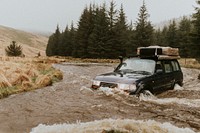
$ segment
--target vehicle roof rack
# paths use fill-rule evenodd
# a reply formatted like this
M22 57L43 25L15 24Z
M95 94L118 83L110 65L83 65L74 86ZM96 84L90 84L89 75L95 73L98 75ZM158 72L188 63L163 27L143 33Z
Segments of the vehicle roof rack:
M179 49L177 48L166 47L156 46L151 46L147 47L141 47L137 48L137 55L141 58L162 59L180 59L179 53Z

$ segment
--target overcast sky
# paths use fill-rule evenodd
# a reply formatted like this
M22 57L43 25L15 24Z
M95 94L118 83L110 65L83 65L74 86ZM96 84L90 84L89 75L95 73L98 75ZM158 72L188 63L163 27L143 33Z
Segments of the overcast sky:
M77 23L84 8L91 3L101 3L106 2L108 6L111 0L0 0L0 25L6 26L19 29L28 30L40 31L45 32L54 32L57 24L58 24L62 30L65 29L66 25L72 22ZM150 15L150 20L153 24L173 18L177 18L184 15L189 15L194 13L194 8L196 4L195 0L145 0L148 12ZM137 18L139 10L142 4L142 0L115 0L118 9L122 3L126 14L128 22L129 21L133 20L131 21L135 22Z

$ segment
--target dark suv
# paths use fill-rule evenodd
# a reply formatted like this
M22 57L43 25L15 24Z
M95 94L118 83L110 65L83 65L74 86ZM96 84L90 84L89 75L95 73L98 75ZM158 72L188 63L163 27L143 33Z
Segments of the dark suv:
M95 77L93 81L92 88L95 89L102 87L119 88L117 89L123 90L130 93L131 94L138 94L143 92L147 90L154 94L160 93L167 90L172 89L174 88L175 84L179 84L181 87L183 84L183 74L177 59L170 58L166 58L166 56L150 56L141 57L143 56L139 56L137 57L133 57L122 60L121 61L121 62L118 66L114 71L114 72L103 74Z

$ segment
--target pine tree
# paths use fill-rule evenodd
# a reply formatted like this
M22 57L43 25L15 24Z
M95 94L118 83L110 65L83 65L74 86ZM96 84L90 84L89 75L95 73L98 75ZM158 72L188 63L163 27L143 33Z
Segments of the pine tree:
M173 47L178 47L178 44L177 31L175 20L173 20L171 24L169 26L168 31L166 37L168 44L168 46Z
M118 15L117 13L116 4L113 0L112 2L111 0L110 5L108 12L108 17L109 27L107 45L107 50L109 54L108 53L108 58L117 58L117 55L118 57L120 53L116 52L119 50L116 50L118 46L116 46L118 42L116 41L118 41L117 34L118 32L120 32L115 29L118 17L117 15Z
M168 28L169 27L165 26L164 27L161 34L161 38L162 42L161 41L161 46L169 46L169 44L167 38Z
M117 10L115 9L116 5L114 1L111 1L110 3L110 7L108 12L109 26L110 30L112 30L117 21Z
M65 30L61 35L59 45L58 52L60 56L69 56L71 53L70 44L69 29L67 25Z
M153 44L153 32L154 30L150 21L148 21L148 17L149 15L147 11L145 3L143 1L143 4L140 9L140 11L138 15L139 17L136 23L135 40L136 40L137 46L148 46Z
M57 27L56 31L54 35L54 48L53 46L54 51L54 55L59 55L59 53L60 49L59 51L60 46L58 45L60 45L61 35L60 30L58 24Z
M57 26L57 28L54 34L52 34L49 38L46 50L46 55L48 56L52 56L59 55L59 47L61 38L61 34L59 28L59 26Z
M132 22L131 22L128 27L127 34L128 40L127 40L126 55L127 57L131 56L135 56L137 53L137 47L135 37L136 39L135 34L135 30L134 30Z
M162 37L162 33L160 29L159 29L155 31L154 34L154 45L156 45L161 46L162 44L162 40L163 42Z
M118 18L117 19L117 24L116 22L115 27L114 29L116 33L117 42L116 43L115 49L116 57L119 56L125 56L129 53L126 52L130 50L127 50L132 48L133 47L129 47L128 44L128 35L127 31L128 33L128 28L126 20L126 17L123 9L123 5L121 5L121 7Z
M193 53L192 56L195 57L200 58L200 7L196 7L195 10L196 11L193 15L193 20L192 22L194 26L191 36L193 44L191 48L193 49L192 52ZM197 4L200 5L200 0L197 0Z
M93 30L94 26L94 11L92 6L90 4L90 8L89 9L86 7L83 12L80 19L78 24L78 28L76 34L76 40L77 40L74 52L74 56L77 57L79 57L84 58L89 56L88 53L88 44L89 46L88 41L89 37Z
M193 49L190 49L190 48L192 44L190 36L191 30L192 28L191 21L185 17L184 16L179 24L179 27L177 32L178 36L178 40L179 38L178 42L180 49L179 49L181 57L187 57L191 54L190 53L189 51Z
M74 25L72 21L71 26L69 33L70 45L69 43L70 47L69 52L69 56L74 56L75 55L74 51L75 53L76 39L76 28L75 30Z
M51 35L49 38L47 45L46 51L46 55L49 56L53 56L54 54L54 48L53 50L54 44L54 35Z
M92 32L89 37L89 45L88 50L90 57L95 58L108 58L109 53L108 49L109 50L107 42L108 42L109 25L108 18L106 13L106 9L105 4L104 5L98 8L98 6L95 11L94 28L92 31Z
M12 43L8 46L7 47L5 50L7 56L21 56L22 54L22 47L19 45L17 45L16 41L12 41Z

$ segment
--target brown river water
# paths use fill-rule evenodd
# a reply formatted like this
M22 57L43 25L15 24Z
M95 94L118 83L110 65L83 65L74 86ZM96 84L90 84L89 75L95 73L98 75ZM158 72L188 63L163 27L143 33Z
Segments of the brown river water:
M54 67L63 71L64 77L62 81L51 86L29 92L13 95L0 100L0 133L26 133L30 132L35 133L55 133L87 132L85 133L94 132L103 132L103 129L112 129L115 124L122 130L140 132L153 132L155 128L159 132L183 132L177 129L184 129L185 132L200 132L200 82L197 78L200 70L182 68L184 75L184 86L182 87L176 86L174 90L169 91L156 96L151 95L147 96L142 95L138 98L134 96L130 96L120 92L106 88L102 88L94 91L89 88L91 85L91 80L98 74L100 74L113 71L116 64L87 64L79 63L74 64L67 63L63 64L55 64ZM130 124L127 130L127 123ZM135 129L140 127L140 131ZM133 125L137 125L137 127L133 127ZM171 131L166 130L171 128ZM131 127L130 123L133 123ZM48 125L54 125L52 126L46 126ZM98 126L103 128L97 128ZM62 123L67 123L63 125Z

